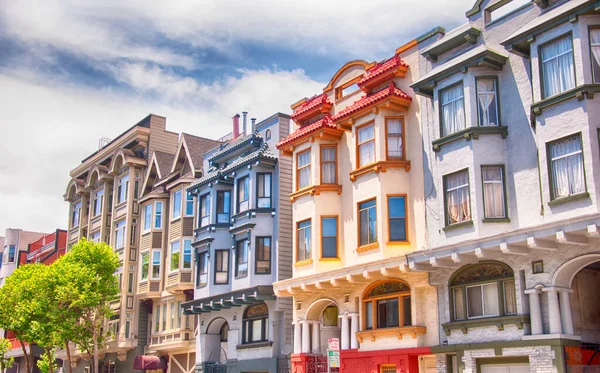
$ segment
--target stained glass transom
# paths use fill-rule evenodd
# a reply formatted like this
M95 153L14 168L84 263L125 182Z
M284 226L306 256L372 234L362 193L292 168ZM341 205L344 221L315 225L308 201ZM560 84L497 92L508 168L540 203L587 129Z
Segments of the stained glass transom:
M263 304L259 304L248 307L246 311L245 316L247 318L254 317L267 316L268 314L268 309L266 304L262 303Z
M457 274L451 282L451 285L459 285L468 283L499 279L513 276L512 270L507 266L497 263L485 263L483 264L477 264L467 267Z
M368 293L367 297L371 297L391 294L410 291L409 286L403 282L393 281L395 282L385 282L375 287Z

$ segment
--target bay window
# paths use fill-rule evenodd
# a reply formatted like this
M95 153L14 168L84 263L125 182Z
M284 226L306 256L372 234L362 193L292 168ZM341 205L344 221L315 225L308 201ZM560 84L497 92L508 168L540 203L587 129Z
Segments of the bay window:
M257 182L258 186L257 195L257 208L271 208L271 201L272 179L272 175L269 173L261 173L257 175Z
M236 256L235 277L238 278L246 277L248 273L248 240L244 240L236 241L236 250L235 254Z
M405 282L396 280L394 281L383 281L369 287L366 291L363 297L364 323L364 329L368 330L408 326L412 325L411 303L410 288Z
M478 120L479 126L499 126L498 98L497 78L488 78L482 77L476 79L477 100L478 116Z
M596 84L600 83L600 28L591 28L589 37L590 39L591 61L592 65L593 80Z
M115 224L115 245L117 249L120 249L124 247L125 237L125 233L126 229L125 220L124 220Z
M403 118L388 117L385 121L386 123L386 153L387 159L396 160L400 159L404 159L404 123Z
M358 204L359 236L359 245L362 246L378 242L377 241L377 215L376 200L373 199L365 201Z
M189 217L189 216L193 216L194 212L194 198L192 193L188 191L186 192L185 211L185 215Z
M79 226L80 222L80 218L81 208L82 205L80 200L79 202L78 202L72 206L72 212L71 227L75 227Z
M320 152L321 150L321 184L337 184L337 147L334 145L321 145Z
M176 271L179 269L180 253L180 241L174 241L176 242L171 242L170 247L170 271Z
M310 149L297 154L297 162L296 177L297 189L301 189L307 187L311 185L311 151Z
M201 227L206 226L210 224L210 194L208 193L199 197L199 227Z
M358 166L359 168L368 164L375 162L375 127L373 123L357 128L357 150Z
M128 195L129 179L129 175L126 175L121 178L120 178L118 182L117 199L117 203L121 203L126 201Z
M13 263L15 262L16 252L16 245L9 245L8 248L7 254L7 258L6 262L9 263Z
M255 250L256 256L256 261L255 274L271 274L271 237L256 237L256 246Z
M297 261L302 261L311 259L311 219L300 222L297 223Z
M402 195L387 196L388 204L388 217L389 221L388 225L389 231L389 242L400 241L407 241L407 230L406 207L406 196Z
M502 219L507 217L505 207L506 203L504 177L504 168L500 166L483 166L482 169L483 189L484 209L484 217L487 219Z
M173 191L172 202L172 211L171 220L181 217L182 194L183 193L181 189L174 192Z
M231 191L217 191L217 222L222 224L229 223L230 218L231 202Z
M184 239L183 242L183 259L182 268L185 269L192 269L192 243L191 239Z
M144 213L143 230L143 231L147 231L150 230L151 226L152 216L152 203L145 205L143 209Z
M162 223L163 221L162 216L163 206L163 202L159 201L157 201L156 203L155 201L154 211L155 215L154 224L154 228L157 229L162 229Z
M238 180L237 185L238 204L238 208L237 212L240 213L249 209L249 177L247 176Z
M215 250L215 275L214 284L227 284L229 281L229 250Z
M154 280L158 280L160 279L161 261L161 251L159 250L153 250L152 253L152 265L151 278Z
M246 310L245 310L243 318L242 341L243 344L266 341L268 340L268 330L269 326L268 319L268 309L265 303L248 306Z
M468 170L463 170L444 177L444 187L446 202L446 226L471 220L470 197L469 179Z
M338 221L337 216L321 216L321 258L338 258Z
M462 130L466 128L464 104L464 91L462 82L441 90L440 89L441 135L443 137Z
M543 98L550 97L575 87L575 75L572 36L569 35L543 45L540 49L541 68L542 72L541 76L543 92Z
M94 196L93 209L93 215L94 217L99 215L102 211L102 207L104 198L104 189L97 191Z
M150 253L147 251L141 254L141 280L143 281L148 279L149 273L149 263Z
M160 332L160 305L157 305L155 308L155 327L154 332L156 333Z
M552 199L558 198L580 193L584 193L586 189L581 138L579 134L549 143L548 147L550 162L551 176L550 174Z
M208 280L208 252L203 252L198 255L197 272L196 281L196 285L198 288L207 286Z

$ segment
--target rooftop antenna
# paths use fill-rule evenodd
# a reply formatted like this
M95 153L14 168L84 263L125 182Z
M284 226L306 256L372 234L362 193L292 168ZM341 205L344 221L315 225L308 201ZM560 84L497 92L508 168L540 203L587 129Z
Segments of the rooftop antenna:
M110 138L103 137L99 139L98 146L98 150L100 150L109 144L111 140Z

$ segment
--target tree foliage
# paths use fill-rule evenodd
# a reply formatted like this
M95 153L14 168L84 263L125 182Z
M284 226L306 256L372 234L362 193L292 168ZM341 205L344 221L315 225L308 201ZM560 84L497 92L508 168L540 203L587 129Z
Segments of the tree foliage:
M12 346L10 341L9 340L4 338L0 338L0 372L3 372L2 373L7 369L11 367L14 361L14 357L10 357L6 356L9 351L10 351Z

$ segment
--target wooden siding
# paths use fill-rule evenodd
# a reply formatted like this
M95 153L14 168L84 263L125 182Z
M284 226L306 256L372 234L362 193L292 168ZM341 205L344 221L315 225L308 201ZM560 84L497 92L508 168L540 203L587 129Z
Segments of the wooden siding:
M141 251L149 249L153 248L152 247L152 242L151 238L153 237L153 233L147 232L141 236L140 243L140 249Z
M147 306L144 304L140 304L138 311L138 346L145 346L147 342L148 334L148 319L149 315Z
M152 247L150 248L156 248L158 249L162 248L162 232L153 232L152 235Z
M278 198L278 220L277 218L278 230L277 251L278 257L277 282L292 277L293 252L292 247L293 243L292 241L293 233L292 206L289 195L292 191L292 158L280 154L278 164L278 179L279 183ZM289 134L289 120L281 119L280 124L280 136L284 137Z
M169 241L177 239L181 237L182 235L182 218L180 218L169 224Z
M192 237L193 235L193 217L186 217L188 218L183 218L183 236L186 237Z
M179 137L177 133L166 131L166 118L158 116L152 115L150 119L150 137L148 147L148 154L150 158L154 151L160 151L173 154L177 151L178 139Z

